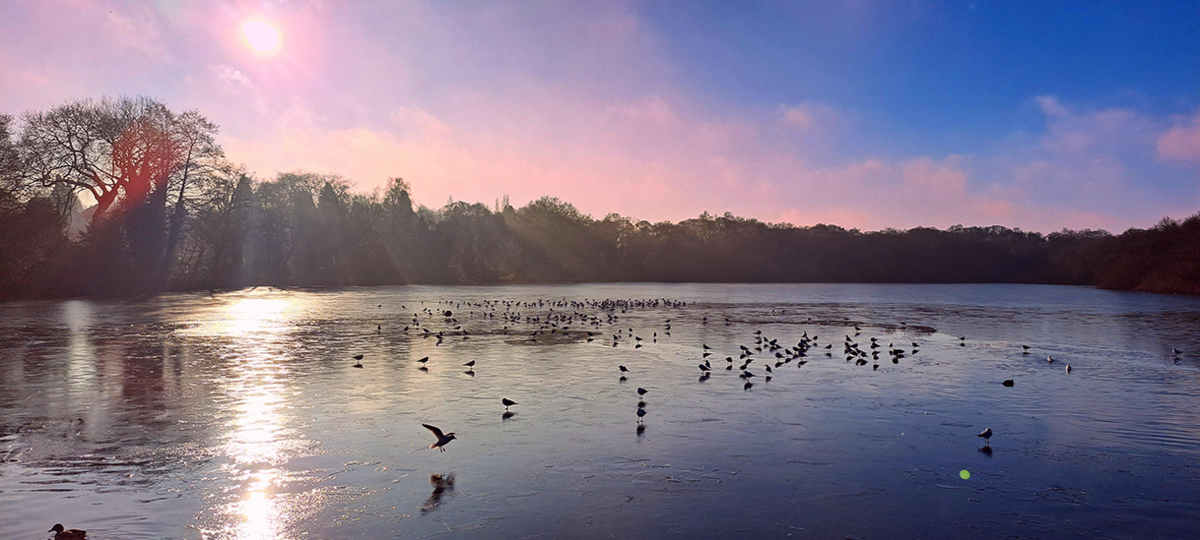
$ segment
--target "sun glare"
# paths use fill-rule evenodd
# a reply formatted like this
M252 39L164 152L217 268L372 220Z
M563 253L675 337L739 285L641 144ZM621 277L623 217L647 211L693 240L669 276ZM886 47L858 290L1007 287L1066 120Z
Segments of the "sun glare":
M275 52L280 47L280 38L278 30L270 24L258 19L249 19L242 24L241 29L243 35L248 45L258 53L267 54Z

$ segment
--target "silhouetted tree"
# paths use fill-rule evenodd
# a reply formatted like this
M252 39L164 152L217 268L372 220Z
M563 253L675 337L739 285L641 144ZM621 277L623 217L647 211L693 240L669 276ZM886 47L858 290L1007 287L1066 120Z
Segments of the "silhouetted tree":
M232 288L263 284L286 286L415 283L566 282L593 281L1031 283L1091 284L1109 288L1200 294L1200 213L1181 221L1165 219L1150 229L1131 229L1116 237L1104 231L1062 231L1045 235L1000 226L896 229L867 232L823 224L806 227L764 222L727 213L659 224L611 214L597 221L559 198L541 197L518 209L497 200L495 207L452 201L440 209L413 206L411 185L396 177L372 194L351 193L349 181L337 175L293 172L257 182L248 171L225 161L215 138L217 127L195 111L177 113L148 98L71 102L44 112L25 113L19 130L10 116L0 115L0 296L145 293L167 289ZM80 196L96 205L83 210Z

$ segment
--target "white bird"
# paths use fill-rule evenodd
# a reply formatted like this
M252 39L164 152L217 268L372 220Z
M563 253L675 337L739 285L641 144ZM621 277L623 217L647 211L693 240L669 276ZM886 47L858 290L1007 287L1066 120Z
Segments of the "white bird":
M1070 374L1072 370L1072 368L1070 364L1067 364L1065 370L1067 374Z
M1048 363L1051 363L1055 360L1051 357L1053 356L1048 356L1047 359Z
M436 443L431 444L430 449L438 449L443 452L445 452L444 446L456 438L454 432L447 433L443 433L442 430L437 427L427 424L423 424L421 425L432 432L432 433L437 439Z

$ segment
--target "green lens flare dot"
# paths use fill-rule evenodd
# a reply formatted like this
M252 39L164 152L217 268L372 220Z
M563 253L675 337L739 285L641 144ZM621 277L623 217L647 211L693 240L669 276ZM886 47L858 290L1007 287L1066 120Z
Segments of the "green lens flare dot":
M968 480L970 477L970 473L968 470L964 469L960 471L959 476L964 480Z

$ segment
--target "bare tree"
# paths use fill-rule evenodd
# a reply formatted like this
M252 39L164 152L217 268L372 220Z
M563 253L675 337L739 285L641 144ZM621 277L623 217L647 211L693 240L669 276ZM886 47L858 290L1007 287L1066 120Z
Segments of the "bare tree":
M123 97L118 99L86 100L74 101L45 112L32 112L25 115L21 144L27 156L27 166L32 177L46 186L66 185L78 192L87 192L98 203L92 221L103 218L119 201L127 206L148 201L166 206L170 181L177 180L180 197L185 193L202 161L221 157L214 140L217 127L194 110L178 115L161 103L145 97L132 98Z

